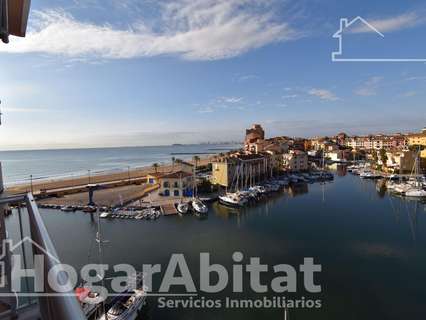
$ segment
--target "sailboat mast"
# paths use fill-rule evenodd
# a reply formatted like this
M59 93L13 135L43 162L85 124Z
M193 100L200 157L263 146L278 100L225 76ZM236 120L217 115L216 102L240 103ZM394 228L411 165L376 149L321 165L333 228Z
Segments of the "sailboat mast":
M103 241L102 236L101 223L100 214L98 211L97 219L97 223L98 229L97 233L98 247L99 261L100 265L103 265L103 247L102 249ZM108 316L106 312L105 304L105 300L103 300L102 303L102 312L105 316L105 319L108 320ZM105 288L105 281L103 276L101 282L102 283L102 287Z

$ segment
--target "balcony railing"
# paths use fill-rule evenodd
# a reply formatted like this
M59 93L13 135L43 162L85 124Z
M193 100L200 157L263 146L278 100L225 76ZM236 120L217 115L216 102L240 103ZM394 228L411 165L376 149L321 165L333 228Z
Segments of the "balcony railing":
M20 240L24 239L22 220L22 212L26 212L28 217L29 236L33 243L31 256L40 255L44 257L44 263L42 271L36 271L35 280L40 279L48 279L48 273L54 266L58 271L58 282L66 286L70 289L63 294L57 295L53 289L49 286L49 281L43 281L43 293L38 296L35 304L30 300L29 304L19 307L16 299L12 296L8 297L2 293L0 300L0 319L23 319L64 320L84 320L86 319L76 298L73 294L73 289L69 282L65 272L62 272L57 253L52 241L49 236L34 199L31 193L27 194L8 197L0 194L0 239L2 243L7 243L7 234L3 207L8 205L25 203L26 210L18 209L20 236ZM7 287L2 290L10 293L11 275L11 265L10 261L9 248L1 246L2 250L7 251L1 253L3 265L5 266L6 279L4 279ZM27 269L25 257L25 247L23 242L22 247L24 265L24 269ZM37 310L33 317L28 317L29 309Z

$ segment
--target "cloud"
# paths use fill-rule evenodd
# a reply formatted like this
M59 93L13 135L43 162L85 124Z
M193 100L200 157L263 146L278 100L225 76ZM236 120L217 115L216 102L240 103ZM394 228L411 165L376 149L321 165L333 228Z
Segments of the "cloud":
M241 97L221 97L220 96L219 101L224 101L222 102L234 104L242 101L244 99Z
M314 96L318 97L322 100L332 101L336 101L340 99L332 92L328 90L324 89L313 88L308 91L308 94Z
M409 81L424 80L426 80L426 76L411 76L413 77L408 77L404 80Z
M403 92L402 97L412 97L417 95L419 93L416 91L408 91L404 93Z
M247 74L249 75L243 75L238 77L237 81L240 82L244 82L246 81L258 79L258 76L251 74Z
M414 12L409 12L404 14L393 17L373 20L368 20L369 23L383 33L388 32L397 31L417 26L426 22L426 19ZM374 32L372 29L365 25L361 25L350 30L353 33L365 33Z
M210 106L203 106L205 107L200 107L197 112L200 113L210 113L214 112L214 108Z
M120 29L108 24L100 25L85 21L79 21L63 10L33 11L32 24L25 39L15 38L10 45L1 47L0 51L14 53L39 53L57 55L73 58L127 59L171 54L190 60L214 60L234 57L249 51L272 43L292 40L303 36L285 22L278 22L268 1L230 0L181 0L173 2L159 1L160 14L155 26L148 26L142 21L135 21L128 29Z
M285 99L294 99L298 97L298 94L286 94L288 95L283 95L282 98Z
M354 91L356 95L363 96L372 96L377 95L377 91L380 84L383 79L383 77L379 76L374 76L370 78L363 84L363 85Z
M221 96L210 100L208 103L204 104L197 104L196 106L198 107L197 112L200 113L212 113L216 111L225 109L234 110L245 110L246 106L245 107L242 103L244 99L243 97L231 96Z
M23 107L24 108L18 107L6 107L1 109L1 111L4 113L19 113L23 112L27 113L34 112L45 112L50 110L46 108L41 108Z

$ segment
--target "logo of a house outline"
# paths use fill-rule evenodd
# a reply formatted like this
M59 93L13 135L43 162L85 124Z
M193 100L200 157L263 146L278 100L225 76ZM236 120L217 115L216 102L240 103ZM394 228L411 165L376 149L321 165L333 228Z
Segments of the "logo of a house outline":
M358 22L362 23L373 32L374 32L383 38L386 36L382 33L375 27L365 19L360 16L358 16L351 21L347 18L340 18L340 29L334 33L332 37L338 39L339 45L338 51L332 52L331 57L333 62L426 62L426 58L422 59L386 58L343 58L343 31L347 28Z
M29 236L25 237L20 241L15 244L13 244L13 240L11 239L7 239L3 241L2 246L2 255L0 255L0 269L1 273L0 278L1 278L0 283L0 287L5 287L6 271L4 259L7 251L8 250L11 255L18 247L22 246L25 242L29 242L31 245L35 246L41 251L48 256L57 263L60 263L60 261L57 257L46 250L36 242L29 237L27 237Z

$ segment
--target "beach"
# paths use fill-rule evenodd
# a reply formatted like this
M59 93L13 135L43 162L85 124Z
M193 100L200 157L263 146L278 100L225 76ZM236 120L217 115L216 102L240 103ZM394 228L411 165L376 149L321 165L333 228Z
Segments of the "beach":
M94 173L90 175L80 176L60 178L55 178L33 181L34 182L23 183L7 187L6 191L11 194L15 194L24 193L32 191L36 195L40 194L40 190L56 190L61 189L82 187L91 184L110 183L115 182L120 183L128 181L133 182L139 179L143 181L147 174L158 172L161 173L171 172L173 170L173 166L171 162L154 168L152 165L128 170L106 172L98 173ZM211 157L203 157L198 162L198 166L202 166L206 165L211 161ZM122 192L135 187L133 183L127 186L120 186ZM187 162L192 163L189 159ZM110 189L114 190L115 188Z

